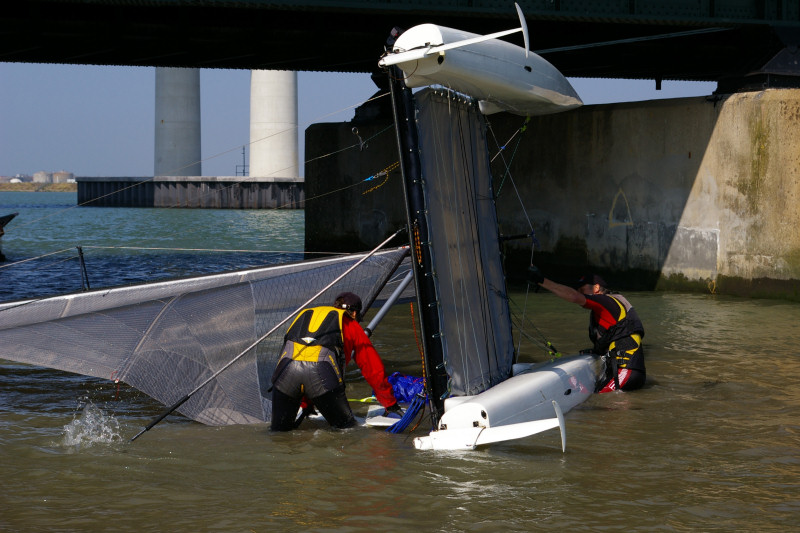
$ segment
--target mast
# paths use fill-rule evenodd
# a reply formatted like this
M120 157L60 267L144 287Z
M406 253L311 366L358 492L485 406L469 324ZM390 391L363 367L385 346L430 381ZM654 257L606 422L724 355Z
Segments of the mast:
M411 90L403 83L403 73L397 66L390 66L388 72L397 138L401 173L403 177L404 192L412 257L412 263L420 320L420 325L425 363L426 386L431 408L432 427L436 428L444 410L444 398L447 392L448 376L445 370L435 277L431 254L426 216L426 203L421 183L422 179L417 128L413 122L414 104Z

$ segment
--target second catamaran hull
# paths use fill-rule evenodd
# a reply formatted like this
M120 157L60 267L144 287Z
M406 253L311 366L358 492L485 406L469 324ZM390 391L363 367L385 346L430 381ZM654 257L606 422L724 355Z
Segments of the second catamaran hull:
M399 37L394 46L395 52L404 50L419 51L419 57L398 63L404 74L406 87L413 88L435 85L440 85L470 96L479 101L481 113L488 114L505 111L524 116L536 116L561 112L582 106L582 100L563 74L545 59L518 46L497 39L481 42L431 55L423 55L425 48L434 45L445 45L476 38L481 36L460 30L431 24L423 24L409 29ZM394 64L391 60L383 63Z
M562 446L564 442L562 412L567 412L587 399L594 391L595 385L603 365L595 355L577 355L538 365L515 365L513 377L478 395L450 398L445 401L445 411L440 420L438 429L427 436L414 439L415 448L422 449L453 450L461 449L468 450L488 443L522 438L558 426L562 426Z

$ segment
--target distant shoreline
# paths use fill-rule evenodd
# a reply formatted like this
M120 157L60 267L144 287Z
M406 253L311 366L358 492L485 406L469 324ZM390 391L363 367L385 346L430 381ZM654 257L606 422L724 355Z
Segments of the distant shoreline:
M20 183L0 183L0 192L77 192L77 183L47 183L24 182Z

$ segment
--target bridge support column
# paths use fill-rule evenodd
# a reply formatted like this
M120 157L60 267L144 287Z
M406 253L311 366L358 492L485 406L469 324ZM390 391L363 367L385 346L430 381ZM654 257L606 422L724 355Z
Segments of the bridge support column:
M251 75L250 118L250 146L249 175L260 179L269 178L297 179L299 175L298 162L298 121L297 72L287 71L253 70Z
M155 129L154 176L201 176L200 70L190 68L171 68L157 67L156 71L155 86Z

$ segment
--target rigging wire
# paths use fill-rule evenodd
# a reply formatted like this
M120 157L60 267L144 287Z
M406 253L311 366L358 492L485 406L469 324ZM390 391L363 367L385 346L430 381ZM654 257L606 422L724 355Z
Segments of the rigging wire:
M502 190L506 177L508 177L510 173L510 167L515 157L522 140L522 134L520 136L515 144L511 157L505 166L506 168L497 191L497 195L499 196ZM491 161L493 162L498 157L502 155L510 142L520 133L524 133L527 129L527 125L531 117L526 117L525 121L521 127L516 130L505 144L499 148L498 152ZM493 130L492 133L494 135Z
M529 216L521 195L511 172L511 164L522 141L522 134L518 138L510 159L507 162L504 153L510 141L527 130L531 117L526 117L522 125L514 132L506 143L502 145L498 142L496 135L488 119L487 126L498 149L496 154L492 161L499 157L505 169L502 185L507 177L515 193L530 230L531 243L529 263L534 265L534 256L535 250L539 243L535 236L535 230ZM526 286L525 297L525 303L522 310L522 316L518 326L520 336L517 348L517 354L521 349L521 342L523 337L541 343L551 358L560 357L562 355L555 347L542 333L530 319L526 319L526 315L531 286L529 281ZM541 339L535 339L525 332L525 324L530 324Z
M17 261L0 265L0 269L8 268L10 267L20 265L32 261L59 254L67 252L72 250L72 248L68 248L60 250L46 253L38 256ZM56 263L63 262L61 261L57 261Z
M518 315L518 305L509 298L509 307L512 317L516 324L520 336L542 347L547 354L551 359L561 357L562 353L551 343L539 329L534 322L525 316L525 311L527 307L527 293L525 304L522 309L522 315ZM538 339L525 331L526 325L530 325L533 329L538 337ZM518 356L520 352L519 346L517 350Z
M15 228L22 228L54 216L60 215L72 209L90 204L94 201L114 195L147 183L155 182L156 176L152 178L136 182L86 202L79 203L29 221L15 224ZM202 163L241 149L244 146L250 146L266 140L274 136L295 131L298 126L297 125L278 131L274 132L269 135L223 151L201 160L192 162L180 167L170 170L169 175L197 164ZM363 105L390 95L386 92L374 96L362 102L350 105L312 119L312 122L318 122L328 117ZM306 163L329 157L338 153L358 147L361 145L357 143L303 162ZM251 182L255 177L249 177L212 191L206 194L217 194L238 184ZM371 140L395 127L391 125L377 133L366 141ZM294 167L286 167L272 172L273 175L287 170ZM326 196L331 193L325 193L314 198L306 199L305 201L311 200ZM276 207L280 209L293 204L293 202ZM178 204L165 208L178 208Z
M108 246L82 246L87 249L116 249L160 251L224 252L229 253L303 253L303 251L245 250L208 249L154 247ZM305 199L304 202L314 201L361 185L381 177L385 177L383 182L361 193L366 194L384 185L388 180L392 171L399 167L399 162L395 162L377 173L351 185L330 191ZM325 154L309 159L306 163L318 161L361 146L393 129L395 125L391 124L365 140ZM89 201L80 203L15 225L18 228L24 228L66 211L93 203ZM313 122L319 121L347 110L352 109L387 96L390 93L382 93L357 104L351 105L315 118ZM1 264L0 269L13 267L49 256L73 251L71 247L18 261ZM249 177L209 192L205 195L218 194L239 184L248 182L255 178ZM155 180L155 177L116 190L95 199L104 198ZM277 135L291 131L297 127L294 126L250 142L249 146ZM221 152L199 162L204 162L239 149L241 145ZM314 251L320 255L340 255L341 252ZM280 210L294 204L294 201L275 207ZM172 173L195 164L191 163L186 166L174 169ZM273 171L273 174L288 170L290 167ZM165 207L168 209L178 207L174 205ZM75 258L69 258L62 261L67 261Z
M187 401L196 393L262 342L317 298L340 281L364 262L381 249L407 228L401 228L385 240L329 283L283 319L237 355L218 369L210 376L184 396L166 409L130 440L131 443L144 433L148 431Z
M523 200L511 173L511 164L522 139L521 134L518 139L510 160L506 161L504 154L504 150L510 141L519 134L527 130L530 117L527 116L522 126L516 130L505 144L501 145L498 141L490 122L487 119L487 127L495 143L498 147L498 151L492 161L498 157L500 157L505 169L502 185L505 181L507 176L515 192L522 211L528 223L531 239L530 264L533 264L533 255L536 244L535 231L532 222L528 216ZM530 286L529 284L526 291L525 306L523 310L523 318L520 328L520 336L517 347L517 355L521 351L521 337L525 335L524 326L526 322L524 319L527 308L527 304ZM498 188L498 197L500 192Z
M176 252L193 252L226 253L267 254L273 255L303 254L303 250L263 250L241 249L201 248L150 247L122 246L111 246L83 245L82 249L109 250L161 251ZM73 247L47 253L17 261L0 264L0 270L18 266L47 258L55 255L75 252L75 248ZM73 261L80 260L79 256L71 255L66 257L30 268L29 271L35 271L51 269L57 265ZM325 256L342 256L341 251L315 251L314 255ZM23 305L40 301L48 297L44 296L27 299ZM2 310L10 309L18 306L13 306Z
M151 247L119 246L110 246L82 245L83 249L127 250L148 251L166 251L191 252L237 253L270 254L292 254L305 253L301 250L268 250L234 249L194 248ZM0 269L18 266L26 263L62 253L73 252L75 248L68 248L53 252L49 252L36 256L13 262L5 263L0 265ZM77 257L67 257L67 258L56 261L43 266L37 267L33 270L43 269L61 263L77 259ZM315 254L326 255L341 255L341 252L315 252Z
M160 247L144 247L122 246L108 246L86 245L82 248L89 249L110 249L133 250L160 251L179 251L202 252L212 252L235 253L241 252L246 253L286 254L303 253L303 250L258 250L236 249L195 248L182 248Z
M530 231L533 232L534 228L532 223L529 217L523 200L513 178L510 167L511 161L506 161L503 152L504 147L508 144L500 145L491 124L487 118L487 127L492 136L493 139L498 148L498 152L495 157L500 157L505 169L504 179L507 176L515 192L522 211L528 224ZM513 138L517 133L524 132L527 128L529 117L526 117L525 123L510 137ZM521 142L521 136L518 142ZM514 153L516 153L516 148Z
M317 200L324 197L341 192L352 189L379 177L385 176L384 182L363 192L362 191L362 196L377 189L384 185L388 180L390 173L399 167L399 161L388 166L375 174L355 183L336 189L305 199L306 204L309 200ZM279 209L290 204L284 204L286 205L277 207ZM352 148L359 145L356 144L347 148ZM371 139L376 137L377 135L370 138Z
M381 183L361 193L365 195L376 190L381 187L387 183L391 172L399 167L400 163L399 161L393 163L377 173L365 179L363 182L371 181L380 177L384 177L384 181Z

